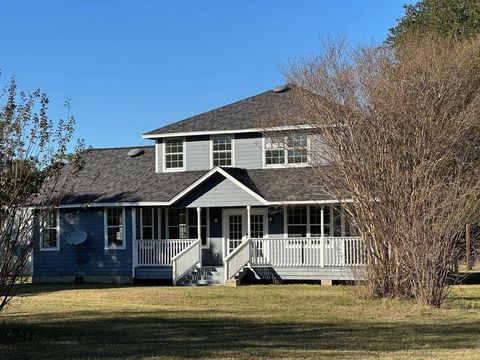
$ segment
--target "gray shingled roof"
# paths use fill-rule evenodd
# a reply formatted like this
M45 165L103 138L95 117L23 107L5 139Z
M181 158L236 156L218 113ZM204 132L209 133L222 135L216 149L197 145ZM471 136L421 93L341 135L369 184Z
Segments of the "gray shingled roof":
M66 204L72 204L96 202L123 202L156 201L160 202L167 201L204 175L208 171L176 172L155 174L155 147L143 147L144 154L140 156L131 158L126 156L128 151L133 148L93 149L84 155L85 167L77 176L69 179L69 188L73 185L73 193L62 202Z
M267 91L231 104L185 119L143 134L146 135L155 135L175 133L206 131L239 130L260 128L262 124L266 123L270 126L277 126L297 124L305 124L304 118L300 109L296 104L293 97L293 92L287 87L285 91L281 92Z
M63 200L63 204L79 204L99 202L167 202L209 171L197 171L162 173L155 173L155 158L154 147L143 147L144 155L132 158L125 156L131 148L95 149L90 151L84 155L85 167L77 176L69 178L69 184L72 188L71 194ZM321 200L326 198L319 183L316 183L313 169L307 167L301 168L251 169L223 168L239 181L269 201Z

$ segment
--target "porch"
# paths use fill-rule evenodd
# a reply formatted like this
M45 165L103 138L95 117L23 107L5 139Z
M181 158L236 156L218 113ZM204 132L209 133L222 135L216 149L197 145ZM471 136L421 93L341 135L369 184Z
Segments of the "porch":
M141 228L134 231L138 235L165 235L167 239L152 239L134 238L133 255L134 277L140 279L172 279L174 284L193 272L199 279L206 269L212 269L226 281L234 279L247 267L258 279L275 278L286 280L354 280L365 261L361 237L351 235L352 230L342 211L338 211L338 219L334 213L334 207L329 205L314 205L283 207L281 212L263 207L227 208L201 208L179 209L159 208L155 210L142 208L134 210L140 217L134 222ZM213 264L211 256L205 256L205 252L211 252L215 242L220 243ZM186 236L194 234L196 238L172 239L167 237L172 234L179 234ZM283 234L278 234L279 220L283 220ZM304 233L308 236L294 236L294 232ZM173 218L172 214L180 215L178 221ZM311 236L316 231L320 232L320 236ZM303 226L295 222L306 222ZM339 232L342 236L336 236Z

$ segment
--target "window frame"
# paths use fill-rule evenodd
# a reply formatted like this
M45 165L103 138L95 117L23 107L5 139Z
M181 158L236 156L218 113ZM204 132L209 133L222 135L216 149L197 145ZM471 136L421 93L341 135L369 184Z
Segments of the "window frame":
M198 238L192 238L190 235L190 227L198 226L196 222L194 226L189 223L189 216L188 211L191 209L195 211L195 220L197 215L197 208L171 208L166 208L165 215L165 238L168 240L172 239L170 236L170 227L174 227L170 225L169 216L170 211L175 209L176 210L185 210L186 214L186 220L185 224L186 228L186 239L191 239L196 240ZM201 225L201 228L205 228L206 234L206 240L205 244L201 244L202 249L210 248L210 235L209 237L210 229L210 209L207 207L202 207L201 210L205 209L206 214L205 225Z
M104 249L107 250L119 250L126 249L126 222L125 224L126 218L126 214L125 207L107 207L103 209L104 217ZM122 222L121 226L122 230L122 245L120 246L109 246L108 241L108 229L112 227L119 227L117 226L108 226L108 210L112 210L114 209L116 210L121 209L122 213Z
M309 220L310 214L310 206L308 205L294 205L290 206L287 206L285 209L284 217L285 223L285 233L287 238L299 238L310 237L310 218ZM305 208L305 222L303 223L297 223L293 224L288 221L289 217L288 211L289 209L293 209L296 208ZM299 235L301 236L290 236L289 230L290 226L305 227L305 236Z
M210 169L211 169L216 166L227 167L235 167L235 135L233 134L217 134L215 135L210 135L209 141L210 145ZM218 138L219 137L229 137L231 140L231 151L230 149L231 157L231 165L214 165L214 153L213 146L214 138ZM227 150L222 150L225 151L229 151Z
M143 240L156 240L155 235L155 208L151 207L141 207L140 210L140 238ZM151 225L144 225L143 221L144 221L145 216L144 214L145 210L151 211L151 215L152 223ZM144 228L151 228L152 239L145 239L144 236Z
M45 219L42 220L42 225L40 230L39 249L41 251L59 251L60 249L60 235L59 237L60 231L60 211L56 209L54 217L55 215L56 226L51 228L49 228L45 227ZM45 247L44 244L44 231L47 229L55 229L56 233L56 246L54 247Z
M254 216L258 215L262 215L263 217L263 238L268 238L269 236L268 230L269 224L268 209L266 208L252 208L250 212L250 217ZM252 219L250 218L250 234L248 234L251 238L252 228Z
M346 230L345 211L341 207L339 208L339 204L329 204L307 205L299 205L294 205L284 206L283 212L284 220L284 238L289 238L289 225L293 226L297 225L302 226L306 224L290 224L288 221L288 208L293 207L306 206L307 221L306 228L306 238L320 238L322 235L312 236L312 226L318 226L321 224L313 223L311 221L311 208L314 207L324 208L324 219L327 213L329 217L328 225L324 220L323 234L323 238L354 237L360 236L358 234L358 229L356 235L346 235ZM340 235L335 235L334 207L338 207L338 218L340 227L336 227L340 230ZM328 233L324 231L328 228Z
M186 137L172 137L168 138L168 137L162 140L162 164L163 172L178 172L185 171L186 169ZM167 141L175 140L179 140L181 139L182 141L182 156L183 160L182 163L183 167L171 168L167 168L166 160L167 156L166 150L167 146L166 145ZM179 153L174 153L177 154L181 154Z
M288 158L289 158L288 153L293 149L287 146L283 147L279 146L273 142L271 143L271 147L267 148L268 142L270 137L263 133L262 140L262 160L263 168L268 168L291 167L302 167L311 166L310 161L310 157L311 139L310 134L305 132L306 140L307 144L306 145L306 162L298 163L289 163ZM267 164L267 150L279 151L283 151L283 163L275 164ZM285 137L287 137L290 135L286 132ZM304 132L296 132L301 134Z

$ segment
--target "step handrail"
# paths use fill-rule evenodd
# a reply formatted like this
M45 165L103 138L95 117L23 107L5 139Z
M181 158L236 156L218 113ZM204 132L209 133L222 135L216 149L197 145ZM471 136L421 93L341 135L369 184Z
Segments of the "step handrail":
M248 238L235 248L231 253L226 256L224 260L225 272L225 280L229 280L234 278L238 272L239 272L250 262L251 258L251 238Z
M201 239L197 239L191 244L179 253L172 258L172 275L173 285L175 286L179 280L189 272L196 266L201 266L202 251L201 246Z

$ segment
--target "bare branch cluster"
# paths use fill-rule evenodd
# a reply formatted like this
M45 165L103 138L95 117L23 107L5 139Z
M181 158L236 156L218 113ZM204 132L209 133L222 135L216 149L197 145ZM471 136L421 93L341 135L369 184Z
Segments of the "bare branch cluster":
M47 115L49 101L46 95L39 90L29 94L19 91L14 78L8 86L0 91L0 312L10 302L15 284L22 281L34 246L33 239L34 231L40 232L45 219L51 215L61 199L69 191L65 186L65 175L60 176L62 168L67 164L78 170L81 166L80 149L84 148L81 141L77 142L72 154L67 153L73 138L75 121L70 115L66 120L62 119L55 123L50 120ZM69 109L69 102L64 105ZM34 211L35 207L42 211ZM73 177L76 171L71 171Z
M410 38L397 48L369 46L351 49L342 42L326 44L321 56L296 62L287 73L288 80L293 86L296 100L304 111L317 145L310 154L316 173L331 196L338 199L349 197L354 201L344 206L356 221L365 241L370 257L366 275L371 294L376 296L415 297L421 304L438 307L448 291L449 277L458 255L458 242L462 236L465 223L478 220L480 193L480 71L480 38L466 40L462 42L440 39L430 35L422 38Z

